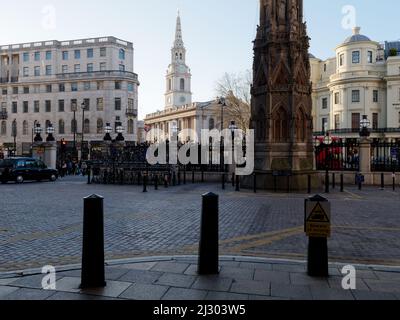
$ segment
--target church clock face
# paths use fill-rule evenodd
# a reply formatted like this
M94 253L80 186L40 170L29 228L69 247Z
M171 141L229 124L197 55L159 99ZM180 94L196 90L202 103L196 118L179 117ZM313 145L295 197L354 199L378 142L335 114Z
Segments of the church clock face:
M182 97L181 95L180 100L181 103L185 103L186 99L183 95Z

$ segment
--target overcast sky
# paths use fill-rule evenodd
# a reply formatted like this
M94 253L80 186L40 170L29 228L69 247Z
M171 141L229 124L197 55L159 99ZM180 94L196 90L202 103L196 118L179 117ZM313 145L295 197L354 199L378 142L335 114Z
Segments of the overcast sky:
M15 1L2 1L0 24L0 45L47 40L65 40L112 35L134 43L135 53L135 72L139 74L141 85L139 91L139 115L142 119L145 114L164 108L165 75L167 67L170 62L170 51L174 37L177 8L181 11L184 41L188 51L187 62L191 68L193 77L192 88L194 101L206 101L215 98L215 83L225 72L234 73L242 72L252 67L252 46L258 21L258 0L117 0L113 1L97 0L72 0L67 1L19 0ZM398 26L398 14L400 10L400 2L396 0L383 0L379 2L371 0L334 0L330 1L312 0L305 0L305 15L309 28L309 35L312 39L310 52L323 59L333 56L335 46L351 34L351 30L343 28L342 23L343 17L342 10L345 5L353 5L356 10L356 24L362 27L362 33L377 41L400 39L400 30ZM55 19L45 19L53 12Z

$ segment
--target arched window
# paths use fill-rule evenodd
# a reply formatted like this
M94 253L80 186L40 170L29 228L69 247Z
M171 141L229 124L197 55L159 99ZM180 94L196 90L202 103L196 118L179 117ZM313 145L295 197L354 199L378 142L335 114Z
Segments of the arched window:
M119 59L121 60L125 60L125 50L124 49L120 49L119 52Z
M12 136L17 136L18 132L17 134L17 128L18 126L16 121L13 121L11 125L11 132Z
M64 120L60 119L59 122L59 129L58 127L59 134L65 134L65 124Z
M72 120L71 123L71 133L73 134L77 132L77 120Z
M134 122L131 118L128 122L127 131L128 134L134 134Z
M215 129L215 121L212 117L209 121L209 130L211 130Z
M84 124L84 133L86 134L90 134L90 121L89 119L85 119Z
M47 133L47 129L48 129L51 123L51 121L50 120L46 120L45 127L45 133Z
M168 81L168 91L172 91L172 81L170 78Z
M302 141L302 143L305 139L306 133L306 118L304 113L302 109L300 109L298 113L297 118L296 132L298 141Z
M180 53L180 60L183 60L183 55L184 54Z
M1 135L3 136L7 135L7 123L6 121L2 121L1 124Z
M284 142L288 137L288 126L287 113L286 111L282 106L278 111L275 116L274 123L274 139L275 141Z
M23 134L24 136L28 135L28 122L25 120L23 123Z
M97 134L102 134L103 132L104 123L102 119L98 119L97 122Z
M180 90L183 91L185 90L185 80L184 79L180 79Z

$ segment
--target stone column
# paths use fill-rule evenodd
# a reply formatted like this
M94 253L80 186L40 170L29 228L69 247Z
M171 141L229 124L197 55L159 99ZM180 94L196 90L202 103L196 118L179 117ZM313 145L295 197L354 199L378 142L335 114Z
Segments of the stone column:
M47 166L52 169L56 169L57 167L57 146L56 142L47 142L45 145L45 161L44 161Z
M371 143L370 139L362 137L360 141L360 155L359 153L360 161L360 172L363 173L370 173L371 171Z

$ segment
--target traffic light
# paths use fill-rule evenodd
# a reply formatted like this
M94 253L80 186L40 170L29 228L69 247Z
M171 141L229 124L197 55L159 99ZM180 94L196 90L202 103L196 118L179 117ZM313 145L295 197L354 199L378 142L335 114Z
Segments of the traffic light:
M65 154L67 146L67 142L63 139L61 141L61 151L64 155Z

